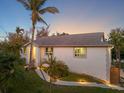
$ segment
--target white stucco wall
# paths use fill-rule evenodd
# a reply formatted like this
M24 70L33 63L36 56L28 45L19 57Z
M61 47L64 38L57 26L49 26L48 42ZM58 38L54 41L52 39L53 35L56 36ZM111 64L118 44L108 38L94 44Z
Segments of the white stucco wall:
M26 64L30 63L29 62L30 52L30 46L27 46L26 49Z
M94 48L92 47L87 48L87 53L86 58L78 58L74 57L74 54L73 47L64 47L66 48L60 47L55 47L54 50L54 56L58 59L64 61L67 66L68 64L68 66L70 70L70 71L78 73L85 73L99 78L105 80L109 81L109 70L108 72L110 65L109 63L110 59L110 55L107 54L109 54L108 50L109 52L108 48L102 47L101 48L99 47Z
M26 48L26 62L28 65L30 58L30 46L29 44ZM32 50L33 55L32 53L32 60L33 58L36 62L37 56L38 58L37 54L38 55L37 49L39 48L38 47L34 46L33 47L33 52ZM38 50L39 52L40 49Z
M110 47L105 49L107 50L105 51L107 51L106 54L107 55L106 58L107 65L106 63L107 69L107 74L106 72L107 78L107 80L110 81L110 74L111 62L111 49L113 48Z
M86 58L79 58L74 56L74 48L72 47L54 47L53 49L53 53L54 57L55 57L59 60L61 60L69 67L70 71L78 73L85 73L101 79L109 81L110 77L110 70L111 54L111 48L105 47L87 47L87 53ZM41 60L48 57L45 54L45 48L43 47L40 48L36 47L36 62L39 64ZM29 60L29 55L26 57L28 57ZM28 53L29 54L29 50Z

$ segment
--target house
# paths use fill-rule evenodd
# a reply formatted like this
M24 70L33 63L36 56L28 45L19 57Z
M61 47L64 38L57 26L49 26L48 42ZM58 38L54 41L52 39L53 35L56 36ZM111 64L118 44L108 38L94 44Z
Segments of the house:
M77 34L76 34L60 36L50 36L46 37L38 38L33 42L33 57L35 60L37 65L38 64L43 61L42 60L46 59L48 54L51 54L58 59L63 61L69 68L70 71L77 73L85 73L101 79L106 81L110 81L110 75L111 57L111 51L112 45L108 44L105 39L104 37L104 33L100 32L98 32L96 33ZM26 51L27 61L29 61L29 53L30 45L27 46Z

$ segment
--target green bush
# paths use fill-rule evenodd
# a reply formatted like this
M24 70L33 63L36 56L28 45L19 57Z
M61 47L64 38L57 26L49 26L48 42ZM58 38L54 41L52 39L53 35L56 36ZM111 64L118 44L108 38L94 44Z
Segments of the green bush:
M51 77L52 77L56 79L57 78L59 78L67 76L69 72L68 69L67 65L66 65L61 61L56 61L56 63L55 63L51 66L51 70L49 66L48 73Z
M57 61L55 57L52 57L50 58L43 63L49 64L49 67L45 69L44 69L51 77L55 79L67 76L69 72L69 70L67 66L68 65L65 65L62 61L58 60Z

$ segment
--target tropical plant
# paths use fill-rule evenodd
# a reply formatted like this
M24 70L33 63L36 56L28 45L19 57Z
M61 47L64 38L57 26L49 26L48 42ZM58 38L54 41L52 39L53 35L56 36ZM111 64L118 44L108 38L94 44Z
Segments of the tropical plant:
M10 84L10 80L11 81L13 81L13 82L17 80L18 77L18 80L21 76L22 77L20 73L21 72L17 70L17 64L19 64L19 61L23 61L22 60L13 55L8 53L0 52L0 90L2 93L6 93L9 87L14 85L12 85L12 82Z
M63 63L62 61L58 60L57 61L55 57L52 56L54 55L48 55L48 60L47 60L44 62L42 63L45 64L43 63L50 65L44 70L49 74L50 78L50 93L51 93L52 88L52 84L51 83L55 81L57 81L55 80L66 76L67 76L69 72L68 66Z
M55 59L57 58L52 58L50 62L49 61L50 67L48 69L48 71L47 71L51 78L56 79L60 79L58 78L64 77L68 75L68 69L67 65L65 65L62 61L58 60Z
M120 28L115 28L117 29L113 29L109 35L109 39L110 43L114 45L114 50L116 58L116 62L118 62L118 66L120 67L120 49L123 47L124 43L124 34L123 36L124 30Z
M30 56L30 63L32 60L32 54L33 50L32 52L33 46L33 44L32 43L34 39L35 30L35 26L37 22L41 22L47 25L47 24L44 20L42 16L43 14L49 12L47 13L51 13L54 14L59 12L57 8L55 7L49 7L43 8L43 6L47 0L16 0L19 2L23 4L26 9L31 11L31 15L32 25L32 36L31 41Z

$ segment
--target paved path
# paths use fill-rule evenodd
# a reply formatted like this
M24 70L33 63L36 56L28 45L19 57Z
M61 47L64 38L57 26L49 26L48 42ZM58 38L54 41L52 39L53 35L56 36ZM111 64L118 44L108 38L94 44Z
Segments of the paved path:
M73 82L67 81L57 80L57 81L52 84L54 84L58 85L71 86L83 86L92 87L96 87L107 88L119 90L124 90L124 88L119 86L108 84L98 84L94 82ZM47 82L50 82L50 78L48 74L43 71L44 70L37 69L36 72L41 78L42 79L44 80L43 75L42 77L41 70L44 75Z

